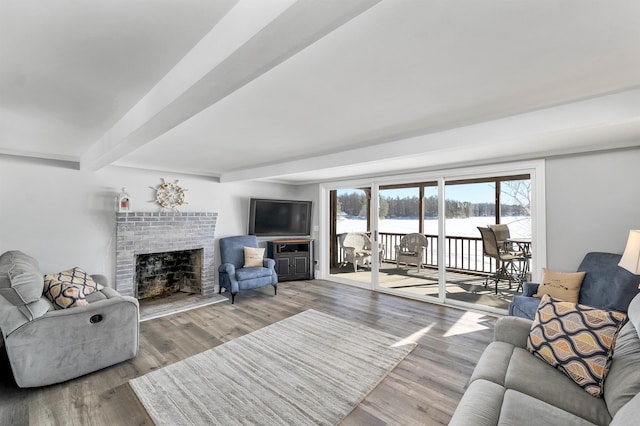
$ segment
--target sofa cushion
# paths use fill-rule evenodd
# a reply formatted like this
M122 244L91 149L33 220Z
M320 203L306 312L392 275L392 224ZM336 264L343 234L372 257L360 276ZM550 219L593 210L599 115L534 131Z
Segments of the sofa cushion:
M576 415L563 410L553 405L519 392L512 390L507 390L505 393L500 414L499 424L502 425L552 425L575 426L592 426L595 424Z
M601 396L611 361L617 333L626 319L626 315L622 313L597 309L588 306L556 300L545 294L542 299L527 342L527 350L565 373L580 386L593 396Z
M534 296L540 298L546 294L556 299L563 300L571 302L578 303L579 293L581 285L586 272L567 273L554 271L543 267L543 276L537 292Z
M545 402L597 424L609 424L611 417L603 398L595 398L586 392L567 376L544 361L534 356L525 349L516 347L509 362L505 379L505 387L528 395Z
M250 267L246 268L236 269L236 278L240 281L244 281L264 277L270 277L272 274L270 269L262 267Z
M263 265L264 252L265 250L264 248L248 247L244 247L244 267L262 267Z
M9 251L4 253L0 257L0 294L13 304L17 306L20 306L35 302L42 296L42 290L43 283L42 274L35 259L19 251Z
M585 392L568 377L542 360L534 356L525 349L505 342L493 341L484 351L470 379L471 384L481 381L488 381L504 387L508 389L512 389L555 406L565 411L597 424L606 424L610 421L611 417L603 399L593 397Z

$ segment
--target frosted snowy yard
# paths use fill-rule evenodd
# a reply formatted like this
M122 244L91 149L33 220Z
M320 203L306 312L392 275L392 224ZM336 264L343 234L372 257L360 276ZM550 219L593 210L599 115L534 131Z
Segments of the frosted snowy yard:
M494 223L494 217L472 217L468 218L463 218L445 219L446 236L473 237L481 237L477 227L483 227ZM379 223L379 232L404 234L418 232L418 219L382 219ZM531 218L527 216L522 217L501 217L501 223L508 224L512 238L531 238ZM337 234L348 232L366 232L366 219L338 219L337 228ZM437 235L438 220L434 219L429 219L424 221L424 233L428 235Z

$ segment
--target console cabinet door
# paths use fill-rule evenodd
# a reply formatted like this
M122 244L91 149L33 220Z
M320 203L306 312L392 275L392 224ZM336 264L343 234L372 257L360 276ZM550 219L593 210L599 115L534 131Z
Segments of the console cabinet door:
M313 240L303 240L287 241L280 240L276 241L271 241L267 242L268 248L268 257L273 259L276 263L275 267L278 275L278 280L281 281L307 279L313 279L312 263L313 251Z
M276 264L275 266L276 272L280 278L284 277L285 279L290 272L291 260L288 256L276 256L275 260Z
M293 273L301 278L305 278L309 275L310 269L310 261L308 255L304 256L295 256L293 260L294 260L294 269Z

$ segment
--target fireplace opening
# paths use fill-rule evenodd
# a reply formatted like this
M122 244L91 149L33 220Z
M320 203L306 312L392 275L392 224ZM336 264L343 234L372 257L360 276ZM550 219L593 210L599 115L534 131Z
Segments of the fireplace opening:
M202 248L194 250L187 250L158 253L140 254L136 255L135 295L139 300L170 295L177 292L202 294Z

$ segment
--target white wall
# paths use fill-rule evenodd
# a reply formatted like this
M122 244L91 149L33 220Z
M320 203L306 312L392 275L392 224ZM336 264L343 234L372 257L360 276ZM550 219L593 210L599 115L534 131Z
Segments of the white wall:
M305 199L314 201L313 224L318 225L318 185L296 186L255 182L221 184L207 178L169 173L110 167L97 172L78 171L54 163L0 155L0 253L9 250L22 250L38 259L44 272L55 272L74 266L80 266L92 272L105 274L113 281L115 265L115 227L116 195L126 186L132 198L132 210L137 211L159 211L153 202L155 191L151 188L160 184L162 178L172 181L178 179L183 187L187 188L186 202L181 211L214 211L219 213L215 238L246 233L248 222L248 201L250 197ZM585 253L592 251L623 252L629 229L640 229L640 148L551 158L546 161L547 265L551 268L569 271L575 270ZM320 247L316 246L316 260ZM311 235L318 240L317 232Z
M108 167L97 172L88 172L71 169L60 163L0 155L0 253L9 250L21 250L38 259L43 273L54 273L77 265L92 273L106 274L113 283L115 268L115 228L116 196L125 186L132 199L132 211L160 211L154 202L155 192L152 188L162 183L162 177L168 181L179 180L179 184L187 189L186 203L179 211L212 211L218 213L215 239L232 235L247 234L249 197L301 199L312 200L317 206L317 191L313 186L302 187L269 183L254 182L221 184L208 178L170 173L115 167ZM219 265L219 253L215 261Z
M551 268L567 271L574 271L586 253L592 251L623 253L629 229L640 229L640 148L561 157L548 159L546 163L547 255L547 266Z

